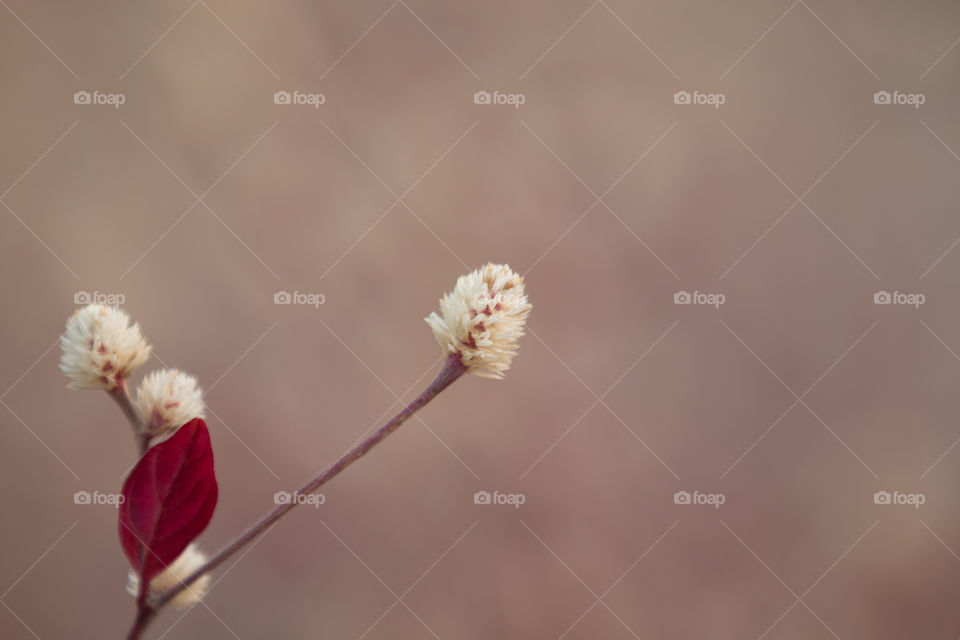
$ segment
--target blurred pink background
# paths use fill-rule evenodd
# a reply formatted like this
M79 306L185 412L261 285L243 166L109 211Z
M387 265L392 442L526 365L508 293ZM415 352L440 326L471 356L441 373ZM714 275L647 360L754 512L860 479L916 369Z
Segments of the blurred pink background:
M149 638L770 638L957 638L960 634L960 518L958 514L960 374L960 216L960 6L952 2L504 2L300 2L38 3L4 0L1 7L0 206L4 355L0 360L3 514L0 524L0 635L4 638L122 638L134 615L112 506L74 504L76 491L116 493L136 453L126 423L104 393L66 391L56 341L79 293L119 296L155 349L135 378L166 364L198 375L206 395L222 497L200 544L212 552L273 505L273 495L309 478L421 390L437 368L440 352L423 320L460 274L494 260L524 272L534 309L519 355L505 381L462 379L371 454L326 487L324 505L299 509L223 570L201 606L159 616ZM279 291L323 294L322 306L273 304ZM477 491L524 495L521 507L473 503ZM724 304L674 304L680 293L720 294ZM877 292L923 295L915 305L876 303ZM877 491L924 504L876 504ZM275 104L281 90L300 100L324 104ZM74 104L75 92L99 100L124 104Z

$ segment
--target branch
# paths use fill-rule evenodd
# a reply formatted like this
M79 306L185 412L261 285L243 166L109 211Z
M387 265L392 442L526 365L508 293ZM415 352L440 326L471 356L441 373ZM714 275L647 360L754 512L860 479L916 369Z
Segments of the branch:
M389 421L327 468L295 492L300 495L312 494L383 440L442 391L464 374L466 370L459 354L449 356L435 378L427 388ZM152 613L157 611L203 575L213 570L237 552L260 536L272 525L300 503L296 499L287 503L279 505L246 531L215 554L203 565L175 586L149 599L147 605ZM140 636L130 636L131 640ZM144 625L150 621L148 616Z
M108 394L117 404L125 415L133 430L135 439L137 443L139 454L142 457L149 447L150 436L145 432L145 428L141 417L133 406L128 390L125 378L117 376L117 385L109 390Z

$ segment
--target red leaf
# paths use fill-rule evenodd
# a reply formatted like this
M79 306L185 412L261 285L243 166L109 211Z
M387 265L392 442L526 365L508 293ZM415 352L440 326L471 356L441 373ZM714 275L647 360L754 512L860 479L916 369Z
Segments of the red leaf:
M130 564L140 577L141 588L145 588L153 577L165 569L208 525L217 501L218 489L214 471L212 450L208 431L203 420L196 418L181 427L171 438L150 448L133 469L124 483L122 493L124 500L119 509L119 532L122 548Z

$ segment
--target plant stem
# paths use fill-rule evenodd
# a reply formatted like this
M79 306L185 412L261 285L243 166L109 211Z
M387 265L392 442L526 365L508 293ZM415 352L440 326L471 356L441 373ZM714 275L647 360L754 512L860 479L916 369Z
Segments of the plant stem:
M293 495L307 495L313 493L351 464L368 452L437 395L465 373L466 368L462 363L459 353L449 356L431 384L406 407L380 428L345 454L338 460L297 490ZM158 610L203 575L210 572L238 551L261 535L272 525L297 505L298 501L294 498L289 502L279 505L238 537L211 557L206 563L175 586L151 599L148 604L153 612Z
M137 445L141 458L148 448L149 444L150 436L144 432L144 426L141 418L136 410L133 406L129 394L125 378L118 377L116 386L112 389L108 391L108 395L116 402L123 412L132 428Z
M152 609L145 604L139 604L136 618L127 636L127 640L138 640L156 613L156 609Z

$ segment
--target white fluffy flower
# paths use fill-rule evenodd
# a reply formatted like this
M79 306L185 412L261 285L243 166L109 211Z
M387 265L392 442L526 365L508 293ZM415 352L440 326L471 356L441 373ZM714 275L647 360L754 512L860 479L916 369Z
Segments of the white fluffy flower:
M524 334L524 325L532 307L525 294L523 279L506 265L496 265L491 263L458 279L453 292L447 294L439 301L441 316L434 312L425 319L446 355L460 354L462 363L468 371L482 377L502 378L516 352L518 339Z
M185 549L165 570L154 577L150 582L149 596L158 595L179 584L207 561L207 556L194 545L190 544ZM182 591L170 601L170 605L177 609L183 610L200 601L210 586L211 578L210 574L204 574ZM139 588L139 577L131 570L128 574L127 591L136 598Z
M143 421L146 431L151 434L160 434L175 430L192 419L205 417L202 393L195 377L174 369L165 369L151 373L144 378L137 390L134 404Z
M93 304L77 310L67 321L65 332L60 339L62 352L60 368L69 379L68 387L75 389L97 389L110 390L117 386L119 380L125 379L149 357L150 347L141 335L138 324L131 325L127 314L115 307Z

